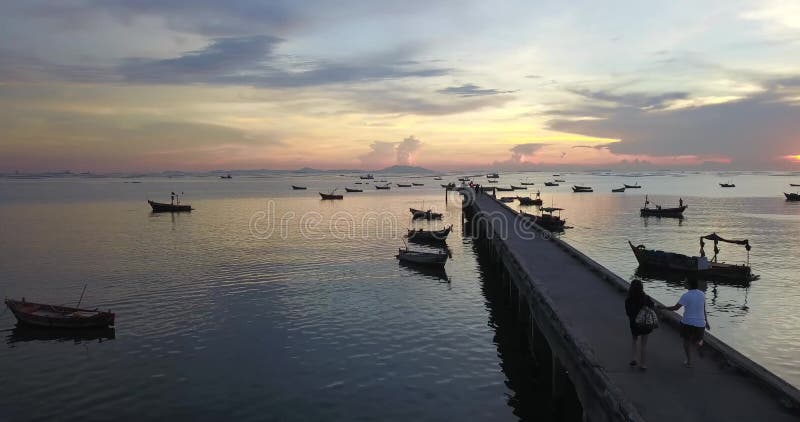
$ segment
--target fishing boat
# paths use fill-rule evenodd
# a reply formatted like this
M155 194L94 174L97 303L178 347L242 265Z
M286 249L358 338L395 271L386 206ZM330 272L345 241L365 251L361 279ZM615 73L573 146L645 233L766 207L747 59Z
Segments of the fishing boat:
M412 183L413 186L424 186L424 184L422 183Z
M373 186L378 190L389 190L390 188L391 187L387 184L388 185L377 185L377 184Z
M796 193L785 193L784 191L784 194L786 198L787 201L800 201L800 194Z
M560 211L564 210L563 208L549 207L544 207L540 209L541 212L539 216L522 212L522 216L529 218L533 223L546 230L553 232L560 232L564 231L565 225L565 220L560 217ZM557 212L559 214L553 214Z
M220 176L220 179L232 179L232 178L231 174L226 174L228 175Z
M625 192L626 188L624 187L620 187L622 188L617 188L610 190L614 193L618 193Z
M526 186L530 186L536 184L533 182L526 182L522 181L524 182L520 182L521 185Z
M458 178L458 181L465 182L469 182L472 181L468 178Z
M444 214L432 212L429 208L429 210L421 210L410 208L410 210L413 219L424 219L429 220L442 219L443 215Z
M520 205L527 206L531 206L542 205L542 200L540 197L540 192L537 191L535 199L530 197L523 197L517 196L518 201L519 199Z
M334 190L327 194L325 193L321 193L320 191L319 195L320 195L322 200L341 200L343 199L343 195L336 194L334 193L336 189L334 189Z
M727 183L719 183L720 187L725 188L734 188L735 186L735 184L729 182Z
M501 197L499 200L504 203L510 203L514 202L517 198L518 197Z
M363 190L361 189L353 188L349 188L347 187L345 188L346 192L350 193L354 193L363 192Z
M165 212L188 212L192 211L192 207L187 204L180 204L170 203L170 204L155 202L156 201L147 200L152 209L152 212L156 213Z
M441 252L433 253L429 252L411 251L406 248L399 248L396 258L403 262L411 264L440 267L444 267L448 258L447 253Z
M293 190L306 190L307 188L306 186L302 186L292 185Z
M559 183L563 183L566 181L562 179L554 179L554 181Z
M527 190L527 187L523 186L510 185L513 190Z
M370 180L374 179L374 178L373 174L369 174L365 175L359 176L361 180Z
M455 183L449 183L447 184L442 184L441 187L444 188L449 189L453 189L457 186L456 185Z
M646 195L644 207L640 208L640 216L645 217L651 216L658 217L683 218L683 213L688 206L683 204L682 198L679 202L679 207L665 208L659 205L654 208L649 208L650 201Z
M495 179L500 177L498 173L490 173L492 174L488 174L486 177L490 179Z
M800 184L789 183L791 184L788 184L792 187L800 187Z
M495 187L496 190L500 192L507 192L514 191L514 189L510 187L509 188L501 187Z
M78 329L110 327L114 325L115 314L109 311L102 311L53 305L28 302L23 297L21 301L6 299L5 303L17 319L19 323L42 327Z
M637 183L633 185L624 184L624 187L630 189L638 189L642 187Z
M442 177L434 177L433 180L441 181L442 179Z
M722 279L744 281L750 281L756 278L752 275L749 263L749 252L751 248L748 240L733 240L725 239L716 234L716 232L700 238L700 256L691 256L675 253L648 249L643 245L634 246L630 241L628 243L640 266L657 270L694 276L706 279ZM718 262L719 242L731 243L745 246L748 256L746 264L741 265ZM705 244L704 240L710 240L714 242L714 256L709 260L705 255L704 248Z
M545 182L544 185L549 187L558 186L559 186L559 184L554 182Z
M588 186L585 186L573 185L572 190L576 193L584 193L593 192L592 188Z
M397 183L397 187L412 187L412 184L403 184Z
M425 243L444 243L452 230L452 224L444 229L440 230L431 230L431 231L420 229L415 230L410 228L406 236L410 241Z
M499 181L495 179L488 179L487 182L490 183L498 183Z

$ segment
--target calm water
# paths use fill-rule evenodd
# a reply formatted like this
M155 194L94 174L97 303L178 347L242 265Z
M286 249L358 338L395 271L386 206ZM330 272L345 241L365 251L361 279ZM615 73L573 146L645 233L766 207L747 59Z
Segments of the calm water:
M526 368L531 364L519 352L508 324L483 283L493 272L478 262L471 240L461 235L459 198L453 194L448 205L438 181L420 176L423 187L378 191L366 184L362 194L346 194L345 201L320 201L316 192L353 185L353 176L319 175L252 177L223 180L207 177L121 179L70 179L24 180L0 179L0 295L54 303L75 303L85 282L89 284L83 303L117 312L116 332L89 339L35 337L14 329L11 313L0 314L5 343L0 349L0 408L9 419L88 419L173 417L259 419L515 419L547 414ZM697 253L699 236L715 231L729 238L750 238L752 270L762 277L747 287L719 284L709 286L712 332L799 386L800 292L797 287L800 204L785 203L781 193L800 177L759 174L654 174L635 177L597 173L561 174L568 181L555 189L541 186L551 175L533 173L501 176L500 187L530 177L547 203L562 207L570 228L563 237L625 278L633 277L637 267L626 241L691 254ZM448 242L452 255L445 274L424 274L397 264L394 255L406 227L428 225L409 221L408 207L445 210L445 223L456 225ZM689 206L685 220L639 218L638 211L645 194L668 207L682 197ZM151 215L144 199L166 200L170 191L185 191L184 201L197 208L192 214ZM683 290L678 283L647 279L646 290L661 301L674 302ZM736 245L722 245L722 260L746 260L746 253ZM594 185L596 194L573 194L568 190L571 183ZM636 181L645 188L611 195L610 188ZM721 190L716 183L731 179L738 187ZM309 185L309 191L291 191L290 184ZM391 181L412 181L407 177L386 177Z

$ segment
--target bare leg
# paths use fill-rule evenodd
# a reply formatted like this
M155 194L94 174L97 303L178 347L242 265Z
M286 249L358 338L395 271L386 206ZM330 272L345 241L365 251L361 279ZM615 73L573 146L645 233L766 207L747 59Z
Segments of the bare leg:
M686 367L691 366L691 349L692 345L690 341L686 339L683 339L683 347L686 359L685 362Z
M642 336L641 337L641 357L639 362L640 368L645 369L647 369L646 362L646 349L648 337L648 335L644 335Z

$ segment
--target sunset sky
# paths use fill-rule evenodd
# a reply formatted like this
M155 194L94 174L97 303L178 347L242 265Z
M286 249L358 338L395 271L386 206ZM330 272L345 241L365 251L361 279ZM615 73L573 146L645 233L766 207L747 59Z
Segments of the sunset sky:
M411 164L436 169L636 168L800 169L800 3L763 1L651 2L514 2L405 0L401 2L206 0L66 0L62 1L1 1L0 11L0 172L65 170L106 172L171 170L337 168L375 169L396 164Z

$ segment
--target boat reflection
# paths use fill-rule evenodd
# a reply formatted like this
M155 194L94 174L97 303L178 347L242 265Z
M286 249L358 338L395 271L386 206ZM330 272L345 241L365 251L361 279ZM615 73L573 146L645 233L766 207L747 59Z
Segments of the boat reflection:
M431 279L445 281L449 283L450 281L449 277L443 267L428 266L422 265L417 265L407 262L399 261L398 263L400 267L402 267L410 271L424 276Z
M676 287L685 287L687 279L689 275L685 272L660 270L642 266L640 265L635 272L635 277L645 280L656 280L665 281L669 284ZM749 287L752 281L758 278L758 276L747 278L719 278L698 276L695 272L690 275L702 283L709 285L717 285L717 284L735 287L745 288Z
M72 342L76 344L87 342L101 342L115 339L115 328L79 329L55 329L38 327L21 324L17 324L6 338L6 344L11 345L21 342L41 341Z

